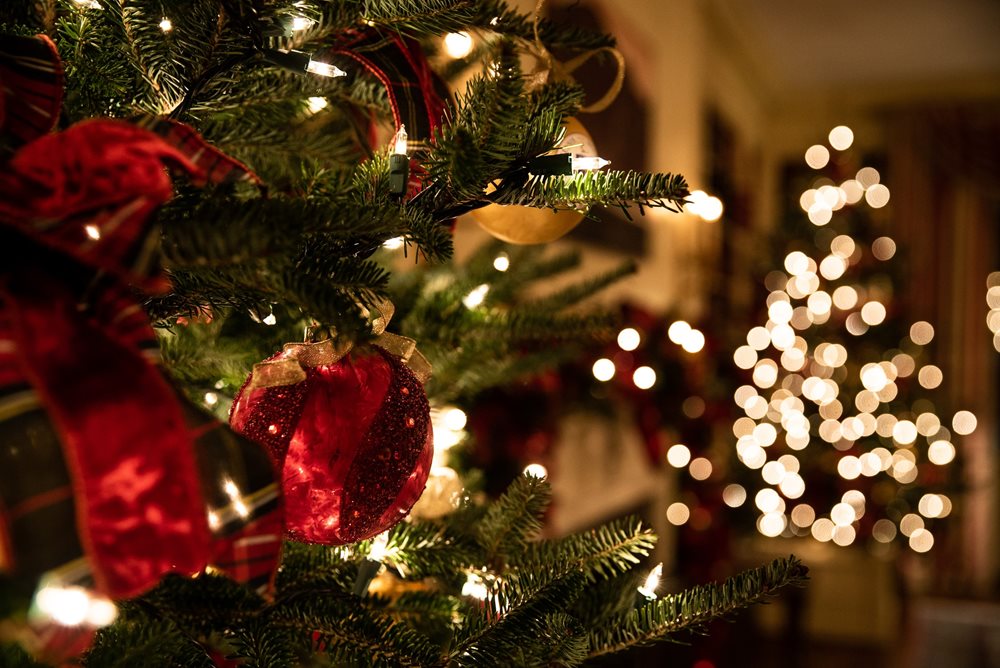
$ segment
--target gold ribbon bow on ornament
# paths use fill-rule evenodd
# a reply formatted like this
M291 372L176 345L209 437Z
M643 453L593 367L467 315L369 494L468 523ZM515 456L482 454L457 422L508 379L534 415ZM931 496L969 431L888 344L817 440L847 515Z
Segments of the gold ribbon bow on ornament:
M617 64L616 76L610 87L600 99L579 109L582 113L596 113L604 110L616 99L622 89L625 76L625 58L615 47L606 46L590 50L564 62L560 62L548 51L540 37L540 24L542 13L546 0L537 0L533 23L534 43L527 42L527 50L536 60L536 67L529 76L532 85L536 87L552 81L573 81L572 73L592 57L601 53L608 53L614 58Z
M254 365L250 390L262 387L272 387L299 383L306 379L306 369L322 365L334 364L344 358L354 347L354 342L329 338L316 342L286 343L278 357ZM371 321L372 330L376 337L373 344L400 358L423 384L431 377L432 369L426 357L416 349L416 340L385 331L395 311L393 304L387 300L382 300L374 307L379 315ZM367 316L372 313L366 309Z

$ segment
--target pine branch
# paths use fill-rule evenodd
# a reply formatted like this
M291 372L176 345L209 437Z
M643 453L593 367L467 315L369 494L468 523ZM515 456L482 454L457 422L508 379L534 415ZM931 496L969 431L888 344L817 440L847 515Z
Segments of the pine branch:
M578 174L571 178L539 176L533 177L523 184L516 184L512 187L501 186L488 198L488 202L558 209L580 209L595 205L618 206L628 215L629 207L635 205L642 211L643 207L656 208L665 208L672 211L679 211L689 193L685 179L680 175L614 171L594 171Z
M511 560L511 566L520 569L532 569L547 564L557 563L571 565L584 573L589 583L602 579L608 579L628 572L641 562L641 557L648 556L655 543L655 538L649 529L644 529L639 518L629 517L612 522L587 532L570 536L557 540L548 540L530 544L524 552Z
M666 595L635 610L608 628L591 631L591 658L619 652L629 648L661 639L684 630L696 629L708 621L725 615L752 604L763 601L781 587L802 584L806 578L807 570L796 557L776 560L769 565L738 574L722 583L695 587L684 592Z
M517 554L536 538L542 527L541 517L551 501L551 488L546 480L528 475L524 475L515 480L503 495L492 504L476 526L477 541L483 550L489 563Z

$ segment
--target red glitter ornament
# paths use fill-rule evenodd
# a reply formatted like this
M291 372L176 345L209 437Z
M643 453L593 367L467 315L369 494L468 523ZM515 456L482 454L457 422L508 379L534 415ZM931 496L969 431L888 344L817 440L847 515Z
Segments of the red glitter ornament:
M255 369L234 401L230 421L235 430L268 447L282 472L287 537L298 541L336 545L367 539L390 528L404 517L423 492L431 465L433 445L428 401L419 378L397 357L375 345L356 348L341 358L327 341L319 344L291 345Z

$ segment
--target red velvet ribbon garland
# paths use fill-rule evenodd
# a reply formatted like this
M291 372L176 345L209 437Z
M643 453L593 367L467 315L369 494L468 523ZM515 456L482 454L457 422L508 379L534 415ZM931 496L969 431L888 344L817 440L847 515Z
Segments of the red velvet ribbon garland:
M99 588L113 597L132 597L151 587L166 572L194 573L203 568L210 556L211 542L190 434L174 393L141 349L154 338L139 305L128 294L127 282L154 293L167 287L154 260L157 236L147 220L150 213L173 195L165 164L182 170L196 179L251 178L245 168L199 141L198 152L181 151L150 131L119 121L88 121L26 144L0 171L0 223L4 272L0 277L0 300L7 329L0 332L0 340L12 341L18 368L38 394L59 432L77 500L78 530ZM108 295L88 295L80 278L109 283L117 313L99 318L85 308L99 296L106 304ZM180 126L176 130L185 137L198 136ZM63 259L64 267L52 264L52 258Z

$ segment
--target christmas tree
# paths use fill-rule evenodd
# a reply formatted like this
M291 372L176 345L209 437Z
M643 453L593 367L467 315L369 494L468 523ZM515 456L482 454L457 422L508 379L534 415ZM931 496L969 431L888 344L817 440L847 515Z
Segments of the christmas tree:
M568 343L607 331L608 315L577 310L576 303L628 271L627 267L541 298L525 299L524 287L572 266L574 257L488 247L462 267L450 267L451 229L460 214L496 206L515 230L524 211L558 211L542 238L593 205L678 208L689 192L681 176L602 170L604 162L567 137L566 125L584 104L582 91L553 54L615 53L613 38L521 14L497 0L25 0L0 7L0 151L0 387L2 391L0 542L3 664L28 666L83 656L84 665L574 665L689 630L802 579L805 570L793 557L690 591L657 596L656 569L642 565L656 538L633 517L566 538L539 538L550 491L544 479L525 475L492 503L447 487L442 470L446 436L437 424L448 404L567 357ZM442 36L471 45L470 33L479 37L470 53L435 70L431 57ZM484 66L452 101L440 75L481 62ZM429 479L445 503L407 515ZM526 54L540 64L529 76L520 67ZM225 419L230 402L232 432L211 415Z

